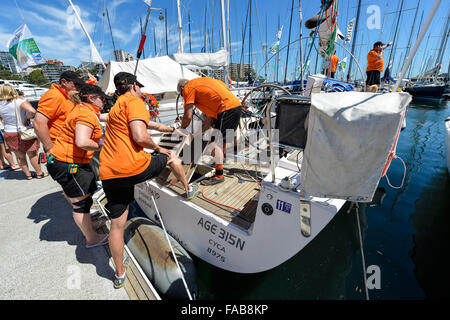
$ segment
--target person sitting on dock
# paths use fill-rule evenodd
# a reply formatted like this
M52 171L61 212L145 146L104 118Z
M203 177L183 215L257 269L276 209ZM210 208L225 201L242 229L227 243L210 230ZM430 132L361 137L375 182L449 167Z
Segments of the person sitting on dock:
M51 87L40 99L33 124L37 135L42 143L44 151L49 155L49 152L60 131L64 126L66 115L75 105L69 97L69 92L78 90L84 83L81 77L76 72L70 71L65 71L60 75L59 85L53 83Z
M126 268L123 262L124 236L124 230L128 214L128 206L134 199L134 186L139 183L144 182L161 174L167 165L185 188L188 200L194 198L200 190L197 184L189 185L180 160L172 151L161 147L154 143L147 129L172 132L176 129L158 123L150 122L150 115L141 96L141 90L142 84L138 82L135 75L125 72L119 72L114 78L118 99L111 109L107 118L104 144L100 154L100 177L107 201L106 208L111 219L110 240L110 247L112 256L116 269L114 287L119 288L123 286L126 275ZM155 150L153 154L145 152L144 148Z
M212 128L219 130L222 135L223 144L218 143L214 143L214 136L212 137L211 142L212 155L215 161L215 176L207 180L203 180L201 184L208 185L214 185L224 181L223 166L227 142L227 138L235 138L226 136L227 129L235 132L239 124L241 116L242 110L241 102L227 87L224 82L207 77L203 77L190 80L184 79L179 80L177 89L184 99L184 114L182 119L181 128L185 129L192 121L194 105L206 115L202 128L202 132Z
M108 235L98 234L95 230L101 227L107 220L101 220L94 226L91 221L90 210L93 203L92 195L97 188L94 172L89 164L95 151L101 149L102 128L99 121L100 113L104 104L105 95L100 87L90 84L86 84L81 87L79 92L71 91L69 95L75 106L67 115L65 123L53 145L47 163L47 169L52 178L61 185L64 195L73 208L73 217L86 239L86 248L91 248L107 244Z
M391 42L385 45L380 41L374 42L373 49L367 54L367 61L368 65L366 71L367 78L366 81L367 91L371 91L378 92L378 87L381 83L380 75L383 70L384 66L384 62L383 55L382 51L393 44Z

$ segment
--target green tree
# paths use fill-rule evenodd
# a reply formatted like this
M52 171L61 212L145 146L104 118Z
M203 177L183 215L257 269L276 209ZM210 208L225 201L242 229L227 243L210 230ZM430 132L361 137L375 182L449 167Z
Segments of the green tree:
M41 85L48 83L48 81L45 77L42 71L43 70L35 70L31 72L28 77L28 82L32 84Z
M9 68L3 67L5 66L0 65L0 79L9 80L24 80L20 76L16 74L12 74Z

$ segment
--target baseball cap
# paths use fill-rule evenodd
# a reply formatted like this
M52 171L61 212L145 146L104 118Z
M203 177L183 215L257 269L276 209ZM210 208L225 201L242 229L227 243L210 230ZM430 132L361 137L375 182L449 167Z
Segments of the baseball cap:
M75 84L80 86L84 84L85 83L78 73L77 73L73 71L64 71L60 76L60 80L63 79L70 80L68 81L73 81Z
M140 87L145 87L141 83L137 81L137 77L134 75L130 73L126 72L120 72L114 76L114 83L117 89L120 85L130 85L135 83Z
M92 84L83 84L80 89L79 94L80 96L91 95L99 95L99 96L107 98L108 96L104 93L100 87Z
M373 46L374 48L378 46L383 46L386 44L382 43L384 42L378 41L376 42L375 42Z

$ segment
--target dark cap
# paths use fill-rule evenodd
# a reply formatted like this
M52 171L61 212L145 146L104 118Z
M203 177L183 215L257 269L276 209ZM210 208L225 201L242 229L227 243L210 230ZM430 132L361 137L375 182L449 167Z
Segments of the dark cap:
M80 86L84 84L85 83L82 79L79 74L73 71L64 71L60 76L60 80L63 79L65 79L69 81L73 81L75 84Z
M377 47L378 46L383 46L386 44L382 43L384 42L378 41L374 43L373 48Z
M102 90L100 87L92 84L83 84L80 89L79 94L81 96L92 95L96 95L104 97L108 97Z
M135 83L140 87L145 87L141 83L137 81L137 77L134 75L130 73L126 72L120 72L114 76L114 83L116 87L117 88L122 85L131 85Z

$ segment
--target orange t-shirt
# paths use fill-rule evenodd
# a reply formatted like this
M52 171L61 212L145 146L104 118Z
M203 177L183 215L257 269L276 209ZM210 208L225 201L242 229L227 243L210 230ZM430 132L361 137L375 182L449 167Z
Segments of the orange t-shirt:
M61 130L50 152L57 160L69 163L84 164L88 164L93 157L94 151L87 151L76 146L75 141L75 130L76 124L82 124L94 129L91 138L97 143L102 136L102 128L99 122L99 109L96 107L87 103L82 103L75 106L67 115L64 127Z
M368 53L367 58L368 66L366 70L366 72L376 70L382 72L384 67L384 61L383 57L382 52L378 53L377 51L373 50L372 50ZM380 58L376 58L379 54Z
M217 115L221 112L235 108L241 105L240 101L227 87L224 82L214 79L206 77L201 78L197 78L189 81L183 89L183 97L185 106L189 104L195 104L195 106L208 116L217 119Z
M49 131L50 137L53 143L55 141L60 131L63 127L66 119L66 114L74 108L74 103L70 99L65 91L59 86L53 83L51 87L40 99L38 105L37 112L39 112L45 116L49 119L48 124Z
M127 92L119 97L114 105L111 109L108 115L106 124L105 139L100 154L100 167L99 171L101 180L105 180L133 176L143 172L149 166L151 159L151 155L145 152L142 147L133 141L130 122L134 120L141 120L148 124L150 120L150 115L143 100Z
M339 58L337 56L333 55L331 58L331 72L336 72L338 63L339 62Z

